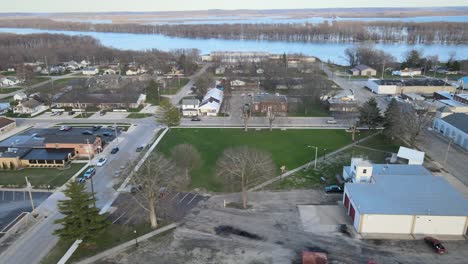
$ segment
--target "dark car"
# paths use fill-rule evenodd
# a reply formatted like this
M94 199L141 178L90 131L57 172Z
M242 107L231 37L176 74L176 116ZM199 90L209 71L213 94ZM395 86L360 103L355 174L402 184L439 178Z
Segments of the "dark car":
M77 180L77 182L81 183L85 183L86 182L86 178L82 177L78 177Z
M145 147L141 146L136 148L136 152L141 152L144 148Z
M113 135L112 134L111 132L104 132L103 135L104 136L108 137Z
M84 135L93 135L94 133L93 132L89 130L86 130L81 133Z
M93 131L96 131L102 128L103 127L99 125L95 125L94 127L93 125Z
M76 114L75 113L74 111L71 111L67 114L72 115Z
M336 185L329 185L331 186L326 186L324 189L326 193L343 193L343 189L340 186Z
M436 251L436 253L441 254L447 253L445 248L441 243L440 241L432 237L426 237L425 236L424 241Z
M101 111L99 114L101 116L103 116L107 113L105 111Z
M202 120L198 117L194 117L190 120L193 121L200 121Z
M116 147L111 150L111 154L115 154L120 150L118 149L120 148Z

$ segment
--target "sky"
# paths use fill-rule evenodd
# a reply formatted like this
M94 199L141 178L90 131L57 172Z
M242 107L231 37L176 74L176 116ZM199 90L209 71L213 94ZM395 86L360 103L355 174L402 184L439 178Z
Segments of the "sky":
M132 11L136 12L147 11L173 11L196 10L219 9L290 9L313 8L339 8L362 7L426 7L449 6L468 6L468 0L370 0L266 0L0 0L0 12L4 13L13 12L98 12L125 11Z

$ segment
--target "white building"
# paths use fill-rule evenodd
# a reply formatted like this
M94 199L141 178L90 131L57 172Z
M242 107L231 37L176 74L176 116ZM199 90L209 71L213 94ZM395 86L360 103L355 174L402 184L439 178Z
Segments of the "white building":
M422 75L422 73L421 69L417 69L407 68L406 69L400 70L392 71L392 75L394 75L404 77L409 77Z
M18 78L14 77L5 77L0 80L2 85L7 86L14 86L20 84L21 82Z
M359 234L401 234L450 235L461 236L467 233L468 209L468 200L454 188L441 176L433 176L428 171L424 173L417 173L424 167L417 165L400 165L400 167L388 168L380 173L374 173L376 164L363 163L356 165L355 171L372 175L364 180L345 184L343 202L346 212L351 218L354 227Z
M230 85L234 87L236 87L245 86L246 84L246 82L239 80L234 80L230 82Z
M215 88L211 88L207 93L198 107L200 115L207 116L217 116L221 107L222 102L223 98L223 91L220 91L222 90Z
M13 96L13 99L16 101L22 101L27 99L29 97L23 92L19 92L17 93Z
M464 113L454 113L443 117L441 116L435 119L433 125L433 129L451 140L456 144L467 150L468 150L468 114Z
M439 91L448 91L452 92L457 88L453 86L440 79L413 79L397 80L393 79L391 80L369 79L367 82L365 87L372 91L373 93L391 95L407 93L432 94Z
M111 69L106 69L103 74L106 75L115 75L117 72L115 70Z
M200 101L197 99L183 99L182 102L182 110L183 116L190 116L188 117L194 116L198 116L199 112L199 107Z
M215 74L217 75L221 75L225 73L225 67L217 67L215 70Z
M85 75L95 75L99 73L99 69L96 67L87 67L85 68L84 68L82 72L84 76Z
M47 109L47 107L42 103L32 98L27 99L29 100L19 102L17 106L14 107L13 112L19 114L29 114L32 116L36 115L43 111Z
M408 148L404 147L400 147L397 156L398 158L403 159L408 161L408 164L413 165L422 165L424 161L425 156L425 152L423 152Z

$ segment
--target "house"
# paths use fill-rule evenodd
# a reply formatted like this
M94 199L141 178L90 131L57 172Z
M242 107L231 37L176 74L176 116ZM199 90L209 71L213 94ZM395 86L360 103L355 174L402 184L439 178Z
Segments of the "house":
M246 84L246 82L239 80L234 80L230 82L230 84L232 87L236 87L245 86Z
M215 70L215 74L217 75L221 75L225 73L226 68L224 67L217 67Z
M209 90L208 91L199 105L198 107L200 115L207 116L217 116L220 110L223 98L223 91L217 88L213 88Z
M464 113L453 113L442 117L440 116L435 119L433 123L433 129L451 140L456 144L462 147L463 149L468 150L468 114Z
M188 117L194 116L198 116L199 112L199 107L200 101L197 99L183 99L182 102L182 112L183 116L190 116Z
M129 69L126 71L126 75L129 76L133 76L138 74L138 71L135 69Z
M366 65L362 64L360 65L358 65L349 70L349 73L354 76L375 76L377 73L378 72L374 69Z
M7 76L9 77L5 77L1 79L1 84L5 86L14 86L20 84L21 82L18 78L11 76Z
M22 101L27 99L29 97L23 92L19 92L17 93L13 96L13 99L16 101Z
M111 69L106 69L103 74L104 75L114 75L118 72L116 70L109 68Z
M259 74L263 74L264 73L264 69L260 68L258 68L257 70L256 68L256 73Z
M421 69L407 68L406 68L402 70L392 71L392 75L400 76L402 77L406 77L411 76L409 77L415 76L422 75L422 73Z
M11 66L7 67L7 72L16 72L16 68Z
M458 81L458 87L463 90L468 89L468 76L467 76L460 78Z
M434 176L420 165L396 165L372 164L367 161L360 160L360 162L352 164L352 168L357 172L356 176L358 180L346 183L342 200L346 212L350 217L356 231L362 235L372 234L443 235L463 236L467 232L468 200L460 193L442 176ZM363 173L368 175L362 177Z
M334 113L341 112L359 112L359 106L356 100L354 100L354 95L349 95L347 96L337 97L333 97L328 99L328 107L329 111Z
M10 110L11 108L11 106L9 102L0 102L0 114L4 114Z
M82 70L83 75L95 75L99 73L99 69L96 67L87 67Z
M422 165L424 161L425 153L423 152L408 148L400 146L397 156L397 158L399 158L407 161L408 163L406 164L415 165Z
M37 99L30 98L24 101L20 101L17 106L14 107L13 112L19 114L29 114L33 116L40 113L41 111L46 110L43 103L36 100Z
M384 94L393 95L407 93L432 94L435 92L444 91L454 92L457 87L452 86L443 80L439 79L425 79L406 79L402 80L392 79L369 79L367 82L365 87L374 93L379 94Z
M15 128L16 128L16 122L15 120L4 117L0 117L0 135L3 135L9 131L10 131Z
M268 111L272 111L279 114L284 114L288 112L288 98L284 95L274 94L276 95L263 93L261 94L254 94L252 101L252 112L257 113L267 113Z
M146 99L146 95L137 93L137 92L129 94L113 93L88 93L78 94L71 92L64 94L54 102L58 108L69 107L75 108L84 109L88 107L92 107L102 109L127 108L132 108L134 109L145 103Z

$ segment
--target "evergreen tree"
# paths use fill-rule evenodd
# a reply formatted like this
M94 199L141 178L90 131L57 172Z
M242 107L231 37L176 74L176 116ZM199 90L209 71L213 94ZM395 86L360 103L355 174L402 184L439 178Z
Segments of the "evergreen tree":
M361 124L366 125L371 129L375 129L382 121L382 117L380 113L380 110L377 105L375 98L371 98L361 106L359 110L360 114L360 115L359 119Z
M61 228L54 231L54 234L66 240L71 241L79 239L83 240L85 243L92 244L96 241L97 236L101 234L110 223L106 220L106 215L99 215L99 209L94 206L95 200L92 193L86 192L84 184L73 181L68 184L64 194L70 199L58 201L58 206L59 212L65 216L63 218L55 221L56 224L61 224Z
M160 94L158 93L159 85L156 81L152 80L151 80L148 85L146 91L147 101L152 103L159 104L160 102Z
M285 52L282 57L282 62L284 67L287 68L288 64L287 60L287 56Z
M399 122L401 114L400 113L400 109L398 103L394 97L389 104L386 110L383 118L383 122L384 132L386 135L391 137L392 139L398 135Z
M157 117L158 122L164 124L169 127L176 126L180 124L180 114L179 109L171 104L170 102L166 101L162 101L159 108L158 115L157 113L158 119Z

